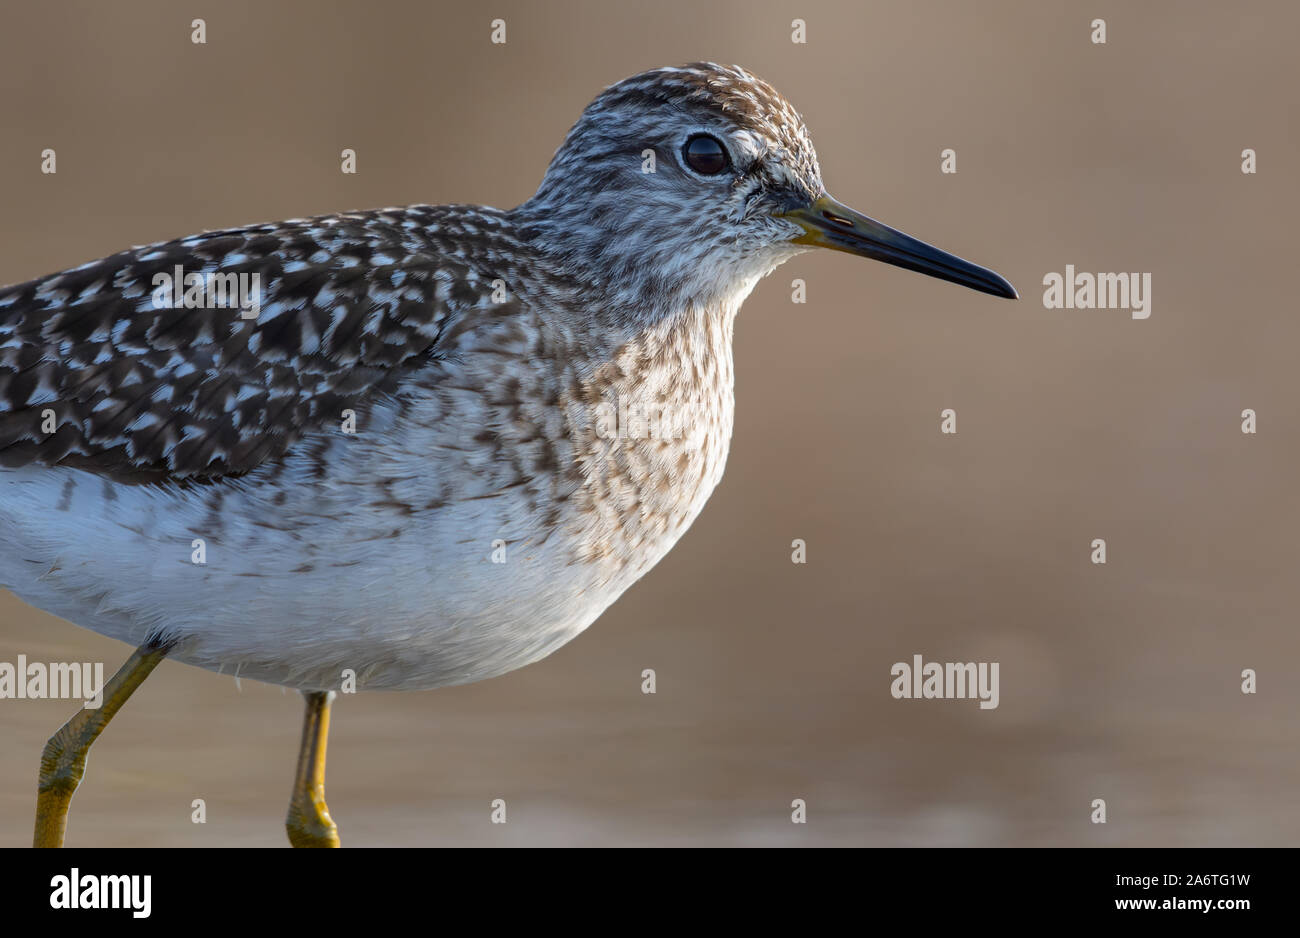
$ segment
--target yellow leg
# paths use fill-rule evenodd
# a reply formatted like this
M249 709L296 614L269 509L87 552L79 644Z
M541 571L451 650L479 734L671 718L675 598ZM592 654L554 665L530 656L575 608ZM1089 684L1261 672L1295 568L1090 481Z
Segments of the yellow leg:
M151 642L139 647L101 690L101 705L94 709L84 707L47 741L41 760L35 826L33 847L62 847L65 838L70 802L83 777L90 747L119 709L171 649L172 644Z
M306 708L300 753L286 823L289 840L294 847L340 847L337 827L329 815L324 795L324 776L331 703L334 697L334 691L304 692Z

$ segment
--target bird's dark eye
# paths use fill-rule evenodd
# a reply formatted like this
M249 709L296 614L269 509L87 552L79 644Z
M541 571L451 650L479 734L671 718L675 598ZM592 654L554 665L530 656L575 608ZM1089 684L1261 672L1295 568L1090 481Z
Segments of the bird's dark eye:
M709 176L721 173L728 167L729 162L726 150L716 138L701 133L688 139L683 148L683 158L688 167L700 174Z

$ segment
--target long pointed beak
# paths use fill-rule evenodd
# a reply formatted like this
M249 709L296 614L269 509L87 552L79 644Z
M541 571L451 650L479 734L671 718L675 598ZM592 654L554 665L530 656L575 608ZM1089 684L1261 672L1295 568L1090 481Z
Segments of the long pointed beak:
M824 247L870 258L962 285L981 292L1012 299L1019 298L1015 288L999 274L969 262L909 236L849 208L824 193L809 205L786 212L781 215L799 225L805 233L793 239L795 243Z

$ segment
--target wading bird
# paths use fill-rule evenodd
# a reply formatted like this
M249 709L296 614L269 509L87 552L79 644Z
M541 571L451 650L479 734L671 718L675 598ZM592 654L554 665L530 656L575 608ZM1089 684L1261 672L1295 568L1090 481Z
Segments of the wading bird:
M332 694L350 674L358 689L427 689L490 678L540 659L577 635L664 556L698 515L722 474L733 423L732 324L756 281L799 252L819 246L861 255L1003 297L1016 296L1007 280L850 210L826 194L811 139L799 114L770 86L739 67L697 64L646 72L609 87L587 107L556 153L534 197L514 209L418 205L221 230L137 248L0 291L0 583L37 608L139 647L105 687L102 707L81 710L49 740L40 765L35 844L59 846L90 744L163 657L302 690L307 714L286 828L295 846L335 846L340 841L323 796L325 747ZM629 402L689 413L672 434L610 433L601 416ZM259 291L251 308L222 302L210 287L233 275Z

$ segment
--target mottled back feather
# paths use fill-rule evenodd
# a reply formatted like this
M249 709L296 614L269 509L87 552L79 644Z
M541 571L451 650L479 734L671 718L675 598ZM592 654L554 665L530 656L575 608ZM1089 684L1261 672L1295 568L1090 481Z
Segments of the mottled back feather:
M483 299L474 247L492 210L415 206L221 230L130 250L60 273L0 289L0 466L67 465L95 471L119 481L199 480L246 472L280 455L306 432L343 419L342 412L394 388L404 370L435 351L440 333L455 313ZM256 319L243 319L239 308L158 308L154 274L172 274L178 265L186 273L259 274L261 311Z

